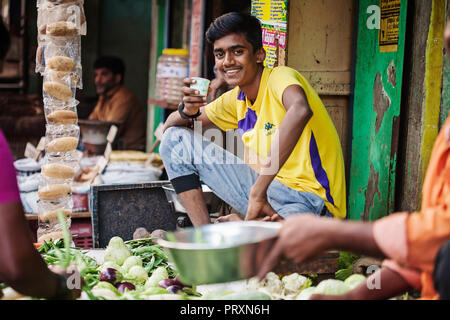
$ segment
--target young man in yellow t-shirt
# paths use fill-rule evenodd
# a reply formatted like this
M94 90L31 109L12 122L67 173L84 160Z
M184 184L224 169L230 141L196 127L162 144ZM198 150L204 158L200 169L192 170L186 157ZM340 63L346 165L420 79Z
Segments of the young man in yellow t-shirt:
M318 95L306 80L296 71L288 67L264 68L265 52L262 46L262 35L260 21L249 14L231 13L220 17L212 23L206 35L209 42L213 44L216 66L228 85L236 87L207 105L206 98L197 96L195 90L190 88L191 79L185 79L184 98L178 112L172 114L165 124L165 131L160 150L169 178L195 226L208 224L210 220L202 195L201 182L209 186L213 192L239 212L247 220L275 221L292 215L306 212L342 218L346 216L346 196L344 163L340 142L335 127ZM202 136L200 130L189 130L193 123L195 129L201 124L203 130L215 126L224 131L237 130L250 155L257 155L258 162L246 157L243 161ZM219 219L225 221L234 220L236 215Z

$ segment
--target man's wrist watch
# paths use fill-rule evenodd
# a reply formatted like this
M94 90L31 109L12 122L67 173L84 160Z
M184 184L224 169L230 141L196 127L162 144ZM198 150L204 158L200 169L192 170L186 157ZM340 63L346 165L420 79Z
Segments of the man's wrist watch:
M188 115L183 112L184 108L185 107L184 102L181 102L178 107L178 111L180 115L183 119L195 119L197 118L201 115L200 108L196 115Z

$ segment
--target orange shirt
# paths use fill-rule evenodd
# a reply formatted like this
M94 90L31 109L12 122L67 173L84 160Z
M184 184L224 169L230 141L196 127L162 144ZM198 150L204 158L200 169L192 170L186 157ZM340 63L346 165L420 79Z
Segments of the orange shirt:
M95 120L115 122L119 122L121 123L117 137L118 141L119 149L132 150L139 150L143 151L145 149L146 135L146 121L144 107L140 104L138 100L128 89L123 86L119 86L103 95L101 95L95 108L89 117L89 120Z
M391 267L401 275L413 286L422 291L422 299L437 299L438 295L434 288L433 279L434 264L437 253L444 243L450 240L450 145L444 137L444 130L441 130L434 147L424 183L423 190L422 208L420 212L410 214L406 213L400 213L381 219L374 224L374 239L385 254L396 262L396 266L389 264L385 265ZM444 124L444 128L450 127L450 116Z

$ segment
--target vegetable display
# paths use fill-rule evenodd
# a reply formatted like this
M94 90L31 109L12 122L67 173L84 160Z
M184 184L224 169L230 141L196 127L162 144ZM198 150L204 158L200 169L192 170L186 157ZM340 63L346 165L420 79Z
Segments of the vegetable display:
M103 264L98 267L99 277L99 281L92 289L90 299L109 300L153 300L158 299L173 300L197 298L200 294L194 288L185 286L176 277L176 273L173 268L169 265L167 256L159 245L155 244L152 239L141 239L124 242L120 237L112 237L105 251L104 260Z
M341 265L343 272L336 272L336 279L327 279L317 283L317 274L303 275L296 273L281 276L271 272L260 282L255 278L248 279L243 286L242 290L220 290L210 291L202 296L195 286L187 286L180 281L176 271L168 261L168 257L160 246L155 243L152 238L133 240L125 242L119 237L112 237L104 253L103 263L98 264L96 260L88 256L86 251L69 247L69 240L67 236L57 241L46 242L37 249L49 267L56 266L66 268L70 266L75 266L84 280L81 299L86 300L308 300L314 294L337 295L343 294L355 288L366 281L366 276L359 274L350 274L351 263L356 257L344 254ZM24 299L31 299L22 296L10 288L3 286L3 291L9 293L9 297Z

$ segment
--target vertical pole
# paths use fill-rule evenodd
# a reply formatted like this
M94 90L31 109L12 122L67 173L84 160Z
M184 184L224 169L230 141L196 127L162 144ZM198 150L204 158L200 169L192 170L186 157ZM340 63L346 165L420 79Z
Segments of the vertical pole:
M155 97L157 63L167 42L167 0L152 0L152 31L150 51L149 87L149 97ZM155 141L154 133L162 119L163 110L158 106L152 104L148 104L147 135L147 145L146 150L150 151ZM157 148L154 152L158 152Z
M202 59L203 55L204 35L204 22L205 0L192 0L192 14L191 31L190 42L189 73L190 77L202 77Z
M423 133L421 146L422 170L422 184L429 162L434 143L438 134L439 119L442 85L443 63L443 51L444 43L443 36L446 22L445 5L446 0L432 0L432 9L426 50L425 81L425 103L423 111L424 120L423 125Z

